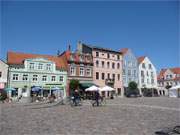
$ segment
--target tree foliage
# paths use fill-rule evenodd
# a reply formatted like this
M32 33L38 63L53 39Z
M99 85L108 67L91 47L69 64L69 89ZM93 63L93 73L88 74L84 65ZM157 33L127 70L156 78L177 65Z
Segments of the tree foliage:
M75 89L78 89L79 85L79 80L73 79L71 80L70 81L69 87L70 89L70 93L74 92Z
M137 83L133 81L128 84L128 88L125 93L126 93L126 96L129 96L133 94L135 95L139 94L139 91L137 87Z

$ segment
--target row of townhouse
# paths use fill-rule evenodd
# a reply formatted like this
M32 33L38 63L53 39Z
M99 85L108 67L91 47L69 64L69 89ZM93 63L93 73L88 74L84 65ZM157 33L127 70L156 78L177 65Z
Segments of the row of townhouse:
M5 87L10 87L15 88L19 96L26 90L35 86L39 86L46 90L47 94L51 88L55 86L60 88L64 90L65 96L69 94L69 86L70 80L75 79L79 80L81 88L86 88L92 85L97 85L101 87L108 85L114 88L117 95L124 96L124 90L126 90L128 86L129 82L133 81L137 83L141 95L144 88L153 89L157 89L157 72L155 67L152 63L149 58L144 56L137 58L130 49L124 48L118 51L114 50L86 44L79 42L78 43L76 52L72 52L70 47L65 51L57 56L42 55L36 54L32 54L12 52L8 52L7 57L7 65L3 62L1 62L1 70L3 67L7 69L6 71L7 73L3 75L8 76L4 82L8 82L6 84L2 84L2 80L0 83L1 88ZM2 72L0 70L0 80L2 77Z

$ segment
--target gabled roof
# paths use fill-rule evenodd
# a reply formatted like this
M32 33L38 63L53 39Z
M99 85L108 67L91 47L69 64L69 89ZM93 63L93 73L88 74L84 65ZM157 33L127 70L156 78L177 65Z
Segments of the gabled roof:
M159 80L163 77L165 72L166 72L167 69L161 69L161 70L157 78Z
M180 74L180 67L175 67L177 68L173 68L161 69L161 70L158 76L158 80L159 80L164 77L165 72L169 69L171 71L175 74ZM173 78L175 79L179 79L179 77L175 77L177 78Z
M120 51L124 56L128 51L130 49L126 48L122 48Z
M8 52L7 57L7 64L14 64L18 65L19 64L23 64L24 60L27 59L40 58L44 58L50 61L55 62L57 70L58 69L65 69L65 64L62 58L55 56L48 55L32 54L26 53L14 52L10 51L12 52Z
M146 56L142 56L137 58L139 64L143 62L142 61L146 58Z

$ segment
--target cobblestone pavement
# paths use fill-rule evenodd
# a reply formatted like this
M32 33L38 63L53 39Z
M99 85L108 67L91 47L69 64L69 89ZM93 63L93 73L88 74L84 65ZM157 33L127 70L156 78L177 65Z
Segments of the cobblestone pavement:
M38 105L34 105L10 104L0 104L0 119L1 135L85 135L95 135L93 134L102 135L153 135L155 131L156 131L165 127L170 127L180 125L180 99L174 98L167 98L155 97L153 98L119 98L112 100L108 100L106 106L98 107L92 107L88 101L84 101L83 106L77 107L71 107L67 105L61 105L43 108L43 104Z

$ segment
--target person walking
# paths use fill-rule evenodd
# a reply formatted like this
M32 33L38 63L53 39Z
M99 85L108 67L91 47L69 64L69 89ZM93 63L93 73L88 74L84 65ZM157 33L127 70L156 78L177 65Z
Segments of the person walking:
M100 95L98 91L96 91L95 94L95 103L94 102L93 107L94 105L95 104L98 106L99 106L99 103Z
M77 101L79 98L79 94L77 89L76 89L73 95L74 99L73 100L74 105L77 106L78 104L77 105Z

